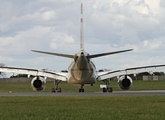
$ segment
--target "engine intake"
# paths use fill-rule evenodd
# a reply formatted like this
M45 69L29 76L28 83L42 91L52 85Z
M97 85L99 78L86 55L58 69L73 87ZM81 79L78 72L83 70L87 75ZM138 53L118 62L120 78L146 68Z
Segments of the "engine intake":
M131 86L133 81L132 81L131 77L130 77L126 75L125 76L121 76L118 80L118 84L121 89L124 90L129 90Z
M38 76L34 78L33 78L31 82L31 85L34 91L41 91L45 89L46 81L44 78Z

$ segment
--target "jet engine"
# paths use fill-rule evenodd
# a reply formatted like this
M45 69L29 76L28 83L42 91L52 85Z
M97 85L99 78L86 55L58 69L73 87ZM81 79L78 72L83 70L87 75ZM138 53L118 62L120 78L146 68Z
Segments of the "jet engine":
M31 85L34 91L41 91L45 89L46 81L44 78L38 76L34 78L33 78L31 82Z
M118 80L118 84L121 89L124 90L129 90L131 86L133 81L132 81L131 77L130 77L126 75L125 76L121 76Z

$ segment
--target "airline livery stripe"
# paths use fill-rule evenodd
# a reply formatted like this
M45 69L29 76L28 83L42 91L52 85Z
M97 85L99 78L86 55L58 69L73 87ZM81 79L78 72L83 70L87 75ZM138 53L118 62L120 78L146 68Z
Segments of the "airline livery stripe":
M81 14L83 14L83 5L81 3Z

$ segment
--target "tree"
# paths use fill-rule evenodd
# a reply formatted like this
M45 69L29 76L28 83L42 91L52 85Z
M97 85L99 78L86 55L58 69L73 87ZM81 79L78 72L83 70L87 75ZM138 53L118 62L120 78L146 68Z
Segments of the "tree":
M9 78L20 78L22 77L25 78L23 77L27 78L29 76L26 74L16 74L18 75L14 75Z

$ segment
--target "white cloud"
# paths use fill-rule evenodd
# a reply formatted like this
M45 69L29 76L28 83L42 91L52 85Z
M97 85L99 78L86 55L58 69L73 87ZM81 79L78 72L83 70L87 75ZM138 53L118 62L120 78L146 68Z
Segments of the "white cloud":
M37 26L35 27L25 31L18 31L16 35L14 36L12 36L0 37L1 44L0 45L1 48L0 49L1 52L5 51L5 53L12 53L14 50L14 54L17 53L22 54L26 51L33 48L38 44L43 44L39 42L41 42L45 43L46 39L49 38L49 34L48 34L51 30L51 28L49 27L45 27ZM7 51L6 49L7 47Z
M100 58L99 60L98 68L102 67L103 61L107 67L118 68L123 67L149 64L153 64L158 62L162 63L165 47L164 36L165 30L165 5L163 0L132 0L134 1L126 0L89 0L87 1L83 1L84 9L84 37L85 49L93 53L111 51L125 49L134 48L134 52L124 53L124 56L120 55L110 56L110 58ZM18 5L15 1L10 0L8 1L2 1L0 5L0 39L1 43L0 46L1 58L5 58L10 60L6 60L6 64L12 65L11 64L23 66L25 65L38 67L41 64L50 67L54 64L59 65L61 60L60 58L56 57L56 64L53 59L50 63L46 62L46 58L41 59L38 54L33 54L29 51L32 49L36 49L48 51L55 50L55 52L76 53L79 49L79 35L80 1L72 0L63 1L47 0L34 0L33 2L27 1L20 1ZM62 64L57 69L62 69Z
M151 43L150 48L152 49L156 49L160 47L161 46L161 42L159 41L153 41L155 42Z
M44 12L42 16L44 20L48 21L49 20L55 17L55 15L56 15L54 11L46 11L48 12Z
M159 48L162 47L162 42L161 41L156 39L157 40L154 40L150 41L152 40L148 41L150 40L145 40L144 43L144 47L149 50L154 50Z
M1 63L12 62L16 60L10 57L8 57L0 56Z
M154 15L160 14L161 10L160 5L160 1L162 0L151 0L153 1L149 0L145 0L146 4L148 5L150 10L151 10Z
M62 33L56 32L58 33L54 33L54 36L52 40L51 39L50 47L53 49L57 49L63 47L63 45L67 44L74 43L74 38L73 37L68 35L69 34Z
M144 43L144 47L147 47L148 43L148 40L146 40L142 43Z
M69 43L73 43L74 41L74 40L73 36L66 36L64 39L65 42Z

